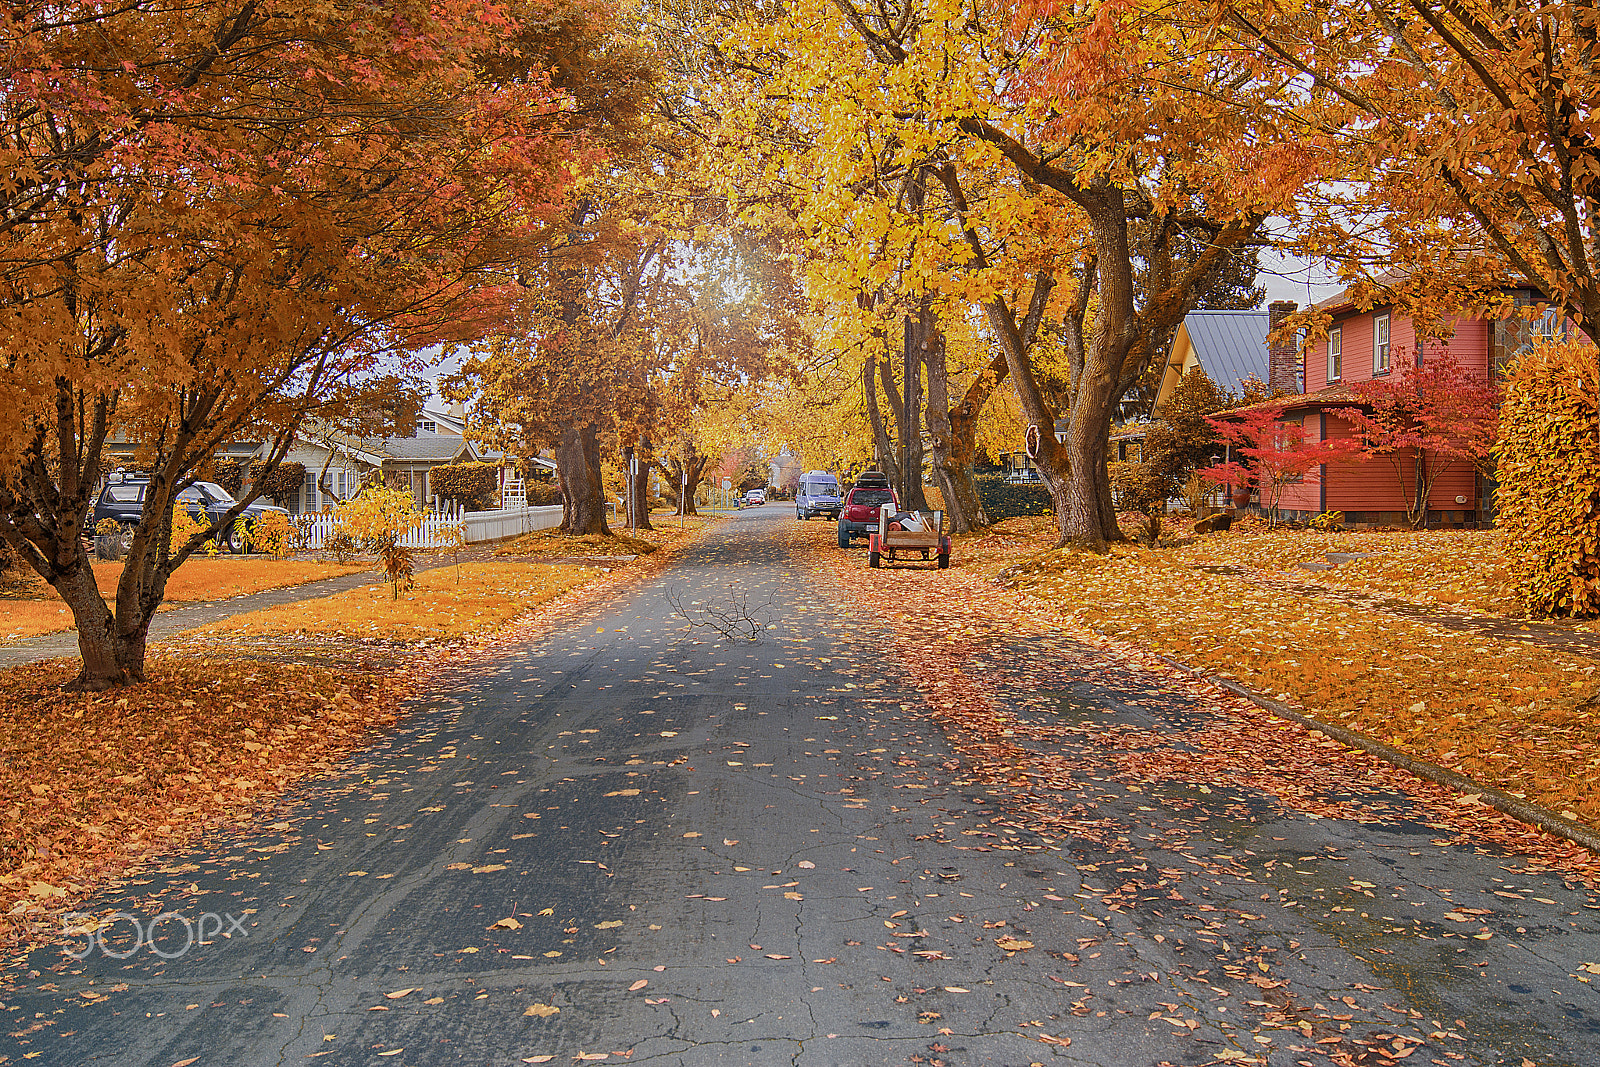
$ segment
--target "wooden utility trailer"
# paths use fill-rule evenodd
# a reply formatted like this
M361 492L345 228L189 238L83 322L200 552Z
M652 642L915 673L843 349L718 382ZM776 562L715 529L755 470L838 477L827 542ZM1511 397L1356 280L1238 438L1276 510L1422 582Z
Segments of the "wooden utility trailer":
M878 568L885 557L892 562L899 562L916 553L922 561L934 560L938 569L948 569L950 557L950 539L943 532L944 512L940 510L916 512L925 529L918 530L890 529L896 512L889 504L879 508L878 529L869 535L869 567Z

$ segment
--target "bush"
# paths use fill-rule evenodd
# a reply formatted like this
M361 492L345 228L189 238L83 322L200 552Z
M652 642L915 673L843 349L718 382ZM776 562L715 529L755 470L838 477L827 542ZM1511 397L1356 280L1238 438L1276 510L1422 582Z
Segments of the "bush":
M409 489L368 486L359 496L334 508L335 531L358 541L377 554L392 588L392 598L396 599L402 582L408 590L414 586L413 575L414 563L411 550L398 542L419 525L423 517L415 508L414 499Z
M526 489L526 496L528 504L532 506L546 506L559 505L563 503L561 486L557 483L528 483Z
M485 510L497 506L499 498L499 466L487 463L465 463L433 467L429 476L433 493L470 510Z
M1344 513L1340 511L1326 511L1309 520L1307 524L1308 528L1315 530L1331 532L1338 532L1344 530Z
M244 468L239 462L229 459L222 459L215 462L213 473L213 480L231 495L238 497L242 491L244 478Z
M1053 504L1048 490L1043 483L1021 484L1009 484L1004 481L1004 474L978 474L975 479L985 513L991 521L1020 516L1034 516L1053 513Z
M280 558L287 555L290 547L289 533L291 528L288 514L281 512L274 511L264 513L257 519L246 523L246 537L248 545L254 550L269 553ZM241 517L240 521L246 521Z
M265 464L253 463L250 468L251 481L261 489L262 495L269 497L284 507L294 500L305 479L306 470L303 464L296 462L283 462L269 473L265 472Z
M1596 399L1597 377L1596 348L1577 341L1538 346L1519 355L1509 371L1501 417L1501 436L1496 448L1499 521L1506 535L1502 538L1519 594L1532 612L1561 616L1588 617L1600 614L1600 470Z

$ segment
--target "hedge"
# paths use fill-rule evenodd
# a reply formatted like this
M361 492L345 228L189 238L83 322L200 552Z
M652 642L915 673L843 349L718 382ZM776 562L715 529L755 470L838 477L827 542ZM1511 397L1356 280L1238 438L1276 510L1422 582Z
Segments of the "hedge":
M258 462L251 465L250 469L251 481L261 488L262 495L269 497L281 504L286 505L293 499L303 485L306 472L304 465L298 462L281 462L272 472L264 474L265 465Z
M1600 614L1600 463L1597 459L1597 350L1585 342L1540 345L1519 355L1509 371L1496 450L1498 519L1517 590L1531 612L1584 618Z
M552 482L546 483L526 483L526 496L528 504L532 506L546 506L559 505L563 503L562 489L559 483Z
M1054 513L1053 502L1044 483L1012 484L1005 482L1004 473L982 473L974 476L985 513L991 522L1018 516L1034 516Z
M430 472L430 486L435 495L452 501L470 510L482 510L494 507L498 502L499 484L499 466L487 462L435 466Z

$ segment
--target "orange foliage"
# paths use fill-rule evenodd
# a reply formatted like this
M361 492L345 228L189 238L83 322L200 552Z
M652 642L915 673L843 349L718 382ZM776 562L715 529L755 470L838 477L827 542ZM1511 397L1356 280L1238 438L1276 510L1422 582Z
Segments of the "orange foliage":
M407 691L398 678L273 663L151 656L150 681L98 696L61 691L76 669L69 661L51 661L0 672L0 912L9 917L11 935L22 933L80 897L92 881L113 874L146 850L169 849L193 838L209 824L245 814L263 791L276 791L306 774L324 770L378 729L391 724Z

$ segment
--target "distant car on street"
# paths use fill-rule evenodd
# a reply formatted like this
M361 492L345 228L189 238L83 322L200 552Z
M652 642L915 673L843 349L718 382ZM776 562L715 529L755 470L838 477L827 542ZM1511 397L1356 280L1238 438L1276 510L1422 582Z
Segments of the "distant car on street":
M120 527L125 550L142 517L145 493L148 487L148 478L143 476L113 475L96 500L88 526L92 528L105 519L113 519ZM176 502L185 504L188 511L198 518L203 511L209 523L222 516L236 504L235 498L219 485L209 482L197 482L177 493ZM247 506L237 519L217 534L217 542L235 554L247 552L246 527L269 512L287 513L286 509L258 502Z
M765 489L752 489L747 491L744 497L744 506L753 506L764 505L766 501Z
M806 520L819 515L837 520L843 507L839 483L835 475L819 470L804 473L799 480L795 499L797 520Z

